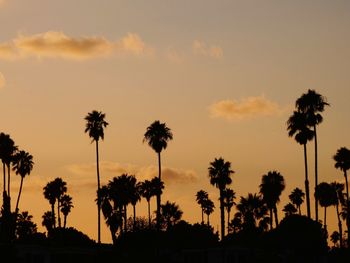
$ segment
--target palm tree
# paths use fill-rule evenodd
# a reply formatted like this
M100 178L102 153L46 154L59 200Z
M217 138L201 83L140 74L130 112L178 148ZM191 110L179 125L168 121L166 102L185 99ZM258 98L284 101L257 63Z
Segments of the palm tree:
M339 209L339 204L345 203L344 202L344 196L343 192L344 188L344 184L343 184L336 182L332 182L331 185L332 188L335 193L336 200L334 204L336 206L336 210L338 222L338 226L340 237L340 247L343 247L342 236L343 235L341 217L341 213Z
M161 212L162 218L164 221L167 230L171 227L175 225L179 220L180 222L183 213L179 208L179 206L174 203L167 201L165 204L161 205Z
M201 190L196 193L196 200L199 205L200 205L201 209L201 213L202 219L201 223L203 224L204 222L204 206L205 202L208 198L208 193L206 191L202 190Z
M64 194L61 198L61 211L64 216L64 221L63 228L66 228L67 217L69 213L70 213L72 208L74 207L72 201L72 197L67 194Z
M203 210L204 212L207 216L207 225L210 226L210 221L209 217L214 211L215 206L213 201L208 198L204 200L203 206Z
M231 233L232 231L234 235L235 234L241 230L242 230L242 214L240 212L236 212L234 215L234 217L229 224L230 230Z
M21 177L20 187L17 199L15 213L18 214L18 210L19 202L22 190L23 182L24 179L26 175L30 175L31 172L33 168L34 163L33 160L33 156L31 155L27 152L21 150L14 155L13 162L13 166L14 164L13 170L15 171L16 175L20 175Z
M285 188L285 184L283 176L278 172L276 171L269 171L267 174L262 176L262 181L260 185L260 192L263 196L263 200L266 204L270 211L270 229L273 229L272 221L273 213L275 217L275 222L276 228L278 225L277 204L280 200L280 196L282 192Z
M42 218L43 222L42 220L42 226L43 226L47 229L48 235L49 236L50 236L54 227L54 222L53 218L54 218L51 211L47 211L43 214Z
M43 189L44 192L43 192L45 199L47 199L49 202L51 206L51 213L53 225L53 228L56 228L55 210L56 197L55 192L55 186L53 182L53 181L49 182L48 182L46 186Z
M140 192L142 196L143 197L145 198L148 204L148 216L149 228L151 225L151 221L150 204L150 200L154 195L154 188L151 181L147 180L143 181L145 182L141 182L140 187Z
M292 203L288 203L288 204L284 206L283 211L284 213L285 211L285 217L287 217L296 213L297 212L297 208L295 208L295 207Z
M335 231L331 234L330 238L332 242L334 247L336 247L336 244L339 240L340 242L340 248L341 246L341 234L340 236L339 232Z
M92 139L92 143L94 140L96 144L96 158L97 178L97 191L99 191L100 187L99 161L99 152L98 143L100 139L104 140L104 128L106 128L108 124L105 120L105 115L104 113L93 110L92 112L88 113L89 114L85 117L86 123L85 133L88 133L90 138ZM100 210L101 203L98 199L97 205L98 209L98 242L100 245L101 241L100 220L100 215L101 211ZM99 197L100 196L96 197L99 199Z
M132 176L130 187L130 202L133 207L133 229L135 232L136 222L136 205L141 199L140 187L140 183L137 183L135 176Z
M297 207L299 212L299 215L301 215L301 204L303 203L305 194L302 190L297 187L298 188L295 188L289 196L291 203Z
M224 208L225 210L224 203L224 191L226 188L226 186L231 184L232 182L231 176L234 172L231 168L231 164L230 162L226 162L221 156L218 160L216 157L214 161L210 163L210 167L208 168L209 172L210 183L219 189L220 193L220 205L221 227L221 239L223 239L225 235L225 227Z
M305 113L307 117L306 122L308 126L313 128L314 135L315 149L315 190L318 184L318 158L317 137L317 133L316 126L323 122L323 118L321 114L324 111L325 107L329 105L326 98L320 94L319 94L314 90L309 89L307 93L303 94L300 98L297 99L296 104L298 111ZM318 222L318 200L316 196L315 203L315 218Z
M236 207L242 220L242 227L245 229L255 229L257 226L257 221L260 226L260 221L266 221L267 209L267 207L261 196L256 194L248 193L248 197L241 197L239 202Z
M341 148L337 150L336 154L333 157L333 158L335 162L335 168L340 169L344 174L345 179L346 197L346 204L350 203L349 196L347 172L350 168L350 150L345 147L341 147ZM347 239L348 241L348 245L350 248L350 211L347 211L348 218L347 216L346 220L348 237ZM349 208L348 206L345 207Z
M234 190L230 189L231 188L226 188L224 191L224 207L226 208L227 212L227 221L229 224L230 220L230 213L233 206L237 204L235 202L236 196ZM229 234L229 226L227 226L228 232Z
M57 201L57 209L58 227L62 228L61 227L61 219L60 215L61 211L61 199L63 195L67 192L67 188L65 180L64 182L61 178L57 178L53 181L53 185L54 195Z
M321 182L316 188L315 197L319 200L321 207L324 207L324 228L326 232L327 230L327 220L326 222L327 216L326 218L327 207L332 206L330 205L335 205L336 203L337 198L336 193L330 184L329 184L325 182Z
M311 209L310 202L309 185L308 172L307 149L307 142L312 140L314 136L314 132L308 128L307 123L307 115L300 111L294 111L292 117L291 115L287 122L288 127L287 128L289 137L293 137L300 145L303 145L304 151L304 156L305 178L305 190L306 194L307 214L308 218L311 218Z
M158 177L161 182L161 154L162 150L167 148L168 141L173 139L173 135L171 131L171 129L166 126L166 123L161 123L157 120L152 123L147 129L144 135L144 140L143 138L144 143L146 141L151 148L157 153L158 157L158 163L159 173ZM160 225L160 214L161 196L157 194L157 228L159 231Z

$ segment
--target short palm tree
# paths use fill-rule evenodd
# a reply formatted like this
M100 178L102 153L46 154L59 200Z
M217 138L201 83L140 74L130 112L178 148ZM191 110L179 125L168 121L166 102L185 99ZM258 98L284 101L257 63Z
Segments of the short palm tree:
M226 188L224 191L224 207L226 208L227 214L227 223L231 222L230 221L230 213L233 206L237 204L235 202L236 196L234 190L230 189L231 188ZM229 234L229 226L227 226L228 232Z
M296 206L298 210L300 216L301 214L301 204L302 204L304 200L305 194L300 188L296 187L291 193L289 196L289 198L292 204Z
M30 174L33 168L34 163L33 160L33 156L31 155L27 152L21 150L14 155L13 162L13 169L17 175L20 175L21 177L20 187L17 199L15 213L18 214L18 210L19 202L21 196L24 177Z
M54 225L53 216L51 211L47 211L43 214L42 218L43 222L42 220L42 226L44 226L47 230L48 237L49 236L50 236L54 227Z
M270 211L270 229L274 228L273 227L272 222L273 222L272 218L274 213L276 228L278 225L278 221L277 204L280 200L280 196L282 192L285 188L285 182L283 177L279 172L275 171L269 171L268 173L262 176L262 181L260 185L260 193L262 194L263 200L266 204Z
M318 156L317 137L317 133L316 126L322 123L323 119L321 114L324 110L326 106L329 106L325 97L318 93L314 90L308 90L308 92L303 94L300 98L298 98L296 102L296 106L299 111L307 115L306 121L307 125L312 128L314 133L315 151L315 190L318 184ZM318 222L318 200L316 196L315 201L315 218Z
M343 233L342 229L341 212L339 208L339 204L341 204L345 201L343 192L344 188L344 184L343 184L336 182L332 182L331 185L332 188L335 193L335 195L336 199L334 204L336 208L336 212L337 216L339 233L340 233L340 238L339 243L340 241L340 247L343 247L343 242L342 237Z
M303 145L304 151L304 157L305 179L305 188L306 196L307 214L308 218L311 218L311 211L310 200L309 185L308 172L307 149L307 142L312 140L314 136L314 132L307 126L307 115L300 111L294 111L292 117L291 115L287 122L288 127L287 128L289 136L294 138L300 145Z
M140 187L140 192L142 197L145 198L148 204L148 218L149 228L151 225L151 219L150 200L154 195L154 188L151 181L147 180L143 181L145 182L141 182Z
M140 183L138 183L135 177L136 176L132 176L133 179L131 180L130 189L130 202L133 207L133 229L135 232L136 222L136 205L141 199L140 187Z
M203 224L204 222L204 206L205 202L208 198L208 193L206 191L202 190L201 190L196 193L196 200L199 205L200 205L201 209L201 213L202 219L201 223Z
M143 138L144 143L146 141L151 148L157 153L158 157L158 177L161 182L161 154L162 150L167 148L168 141L172 140L173 139L173 135L171 131L171 129L166 126L166 123L161 123L157 120L152 123L147 129L144 135L144 140ZM159 231L160 225L160 211L161 199L161 195L157 195L157 228Z
M72 201L72 197L67 194L64 194L61 198L60 203L61 201L61 211L64 216L64 219L63 228L66 228L67 217L69 213L70 213L72 208L74 207Z
M285 217L287 217L296 213L297 212L297 208L291 203L288 203L288 204L284 206L283 211L285 213Z
M210 226L210 213L211 215L214 211L215 206L213 201L208 198L205 200L204 201L203 206L203 210L204 212L207 216L207 225Z
M225 212L224 202L224 191L226 188L226 186L231 184L232 182L231 176L234 172L231 168L231 164L230 162L226 162L223 158L219 157L221 158L215 158L215 160L214 161L210 163L210 165L208 169L209 173L210 183L219 189L220 195L219 199L220 201L220 207L221 229L221 239L223 239L225 235L225 217L224 210Z
M326 222L327 216L327 207L331 206L336 204L337 197L335 192L331 185L325 182L322 182L316 187L315 196L319 200L321 208L322 207L324 207L324 228L327 232L327 220Z
M180 222L183 213L180 209L178 205L174 203L167 201L165 204L161 205L161 212L162 218L164 221L167 230L171 227L175 225L179 220Z
M99 161L99 152L98 143L100 139L104 140L104 130L108 125L108 124L105 120L105 114L101 112L94 110L92 112L88 113L89 114L85 117L86 123L85 133L88 133L90 138L92 139L92 143L94 140L96 144L96 157L97 179L97 191L99 191L100 187ZM101 211L100 206L101 204L99 199L97 203L98 211L98 242L100 245L101 241L100 220L100 213Z
M340 243L341 238L341 234L340 236L339 232L335 231L331 234L330 238L332 242L334 247L336 247L336 245L338 242L339 241Z
M61 227L61 215L60 217L61 211L61 199L63 195L67 192L67 186L66 182L61 179L63 178L58 178L60 177L54 179L53 184L54 195L57 201L57 209L58 227L62 228Z
M52 180L50 183L49 181L43 189L43 193L46 200L47 199L49 202L51 206L51 213L53 225L53 228L57 227L56 226L55 209L56 198L55 191L55 186L53 182Z

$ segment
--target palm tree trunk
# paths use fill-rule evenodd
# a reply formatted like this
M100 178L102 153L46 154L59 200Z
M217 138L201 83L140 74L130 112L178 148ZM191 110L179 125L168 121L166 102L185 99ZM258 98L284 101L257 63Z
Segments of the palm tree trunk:
M342 233L342 224L339 211L339 201L337 201L336 206L336 210L338 222L338 226L340 237L339 241L340 243L340 248L344 247L343 246Z
M126 233L127 231L127 205L124 205L124 229Z
M60 211L60 201L58 197L57 201L57 205L58 219L58 227L61 228L61 224Z
M17 199L16 204L15 212L16 216L15 218L17 218L18 210L19 202L22 190L23 182L24 177L21 176L20 188L19 191Z
M53 228L56 228L56 224L55 213L54 204L51 204L51 209L52 209L51 213L52 211L52 216Z
M207 225L210 226L209 214L207 214Z
M278 227L279 223L278 218L278 214L277 207L275 204L274 208L275 222L276 227Z
M327 206L325 206L324 211L324 230L327 231L327 229L326 216Z
M149 229L151 226L151 221L150 206L150 200L147 200L148 204L148 219L149 223L148 221L149 225Z
M307 150L306 144L304 144L304 155L305 173L305 190L306 196L307 214L308 218L311 218L310 200L309 186L308 173Z
M345 181L346 191L347 197L347 201L349 201L349 196L348 183L347 172L345 169L344 173Z
M221 221L221 239L222 241L225 236L225 220L224 207L225 209L224 205L223 194L223 189L220 189L220 205Z
M160 213L161 199L161 195L159 194L157 194L157 219L156 217L157 225L157 229L159 232L160 228ZM161 156L159 151L158 153L158 164L159 172L159 176L158 176L161 183Z
M64 215L64 223L63 228L66 228L66 223L67 215Z
M99 194L97 196L98 200L97 204L98 212L98 244L101 244L101 223L100 225L101 217L101 209L100 198ZM97 181L98 187L97 192L99 193L100 191L100 183L99 166L99 153L98 144L98 140L96 140L96 159L97 177Z
M301 208L299 204L298 207L299 215L301 215Z
M205 209L201 208L201 215L202 219L201 223L204 224L204 210Z
M5 163L3 162L2 161L3 165L3 192L6 192L6 176Z
M315 192L318 185L318 153L317 142L317 138L316 125L314 125L314 130L315 148ZM315 219L318 223L318 199L316 195L315 198Z
M228 216L227 220L228 218L227 223L227 232L229 235L229 229L230 215L230 210L227 211Z
M345 182L347 198L347 218L346 222L347 226L347 232L348 236L347 241L348 247L350 247L350 207L349 194L348 185L347 170L344 170Z
M270 208L270 219L269 217L270 225L270 230L274 229L273 228L273 210L274 209Z
M7 181L8 185L8 203L9 201L8 205L9 213L11 213L11 204L10 189L10 164L7 165L8 175L8 183Z
M136 225L136 205L133 205L133 231L135 231Z

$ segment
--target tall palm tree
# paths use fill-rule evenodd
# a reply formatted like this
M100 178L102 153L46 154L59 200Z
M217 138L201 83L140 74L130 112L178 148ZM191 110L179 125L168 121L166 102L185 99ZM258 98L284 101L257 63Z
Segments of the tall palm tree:
M145 182L141 182L140 189L141 196L145 198L148 204L148 216L149 228L151 225L151 220L150 199L155 195L154 190L154 188L151 181L147 180L143 181Z
M64 219L63 228L66 228L67 217L69 213L70 213L72 208L74 207L72 201L72 197L67 194L64 194L61 198L61 211L64 216Z
M100 187L99 161L99 152L98 143L100 139L104 140L104 130L108 125L108 124L105 120L105 114L101 112L94 110L92 112L88 113L89 114L85 117L86 123L85 133L88 133L90 138L92 139L92 143L94 140L96 144L96 157L97 179L97 191L99 191ZM100 210L101 203L98 195L97 209L98 207L98 242L100 245L101 241L100 221L100 217L101 209Z
M133 179L131 180L130 189L130 202L133 207L133 229L135 232L136 222L136 205L141 199L140 187L140 183L138 183L135 177L136 176L132 176Z
M196 200L199 205L200 205L201 209L201 213L202 219L201 223L203 224L204 222L204 206L205 202L208 198L208 193L206 191L202 190L201 190L196 193Z
M161 212L162 218L164 221L167 230L172 226L174 226L179 220L180 222L183 213L180 209L178 205L175 204L177 203L172 203L168 201L165 204L161 205Z
M226 188L224 191L224 207L226 208L227 212L227 222L229 225L230 219L230 213L233 206L237 204L235 202L236 196L234 190L230 189L231 188ZM229 234L229 226L227 226L228 232Z
M340 235L340 247L343 247L342 237L343 233L342 228L341 213L339 209L339 204L341 204L345 201L343 192L344 188L344 184L343 184L336 182L332 182L331 185L332 188L335 193L336 199L335 203L334 204L336 208L336 211L338 223L338 227Z
M303 203L305 194L302 190L297 187L290 193L289 198L292 204L296 206L298 209L299 215L301 215L301 204Z
M210 226L210 217L209 219L210 213L211 215L214 211L215 206L213 201L208 198L204 200L203 206L203 210L204 212L207 216L207 225Z
M144 143L146 141L151 148L157 153L158 157L158 170L159 172L158 177L161 182L161 154L162 150L167 148L168 141L172 140L173 139L173 135L171 131L171 129L166 126L166 123L161 123L157 120L152 123L147 129L144 135L144 140L143 138ZM160 225L160 211L161 199L161 195L157 195L157 228L159 231Z
M327 216L327 207L332 206L330 205L335 205L336 203L337 198L336 193L330 184L326 183L327 182L323 182L318 185L317 184L315 195L319 201L321 207L324 207L324 228L327 232L327 220L326 222Z
M303 145L304 153L305 182L306 201L307 209L307 214L308 218L311 218L311 211L310 200L309 185L308 172L307 149L307 142L312 140L314 136L314 132L307 126L307 116L304 112L298 111L294 111L292 116L288 119L287 124L287 128L289 137L293 137L301 145Z
M21 177L20 187L17 199L15 211L16 215L18 214L18 210L19 202L21 195L23 183L23 181L26 175L30 175L31 172L33 168L34 163L33 160L33 156L31 155L27 152L21 150L14 155L13 162L13 170L15 171L16 175L20 175Z
M346 197L346 202L344 203L349 204L350 202L349 196L348 181L347 172L350 168L350 150L345 147L340 147L337 151L333 158L335 162L335 168L340 169L344 174L345 181ZM350 247L350 211L347 211L346 215L348 216L346 219L348 238L347 237L348 242L348 247ZM350 206L345 206L349 209L350 209Z
M315 149L315 190L318 184L318 154L317 137L317 133L316 126L323 122L323 118L321 114L324 110L326 106L329 106L325 97L318 93L314 90L309 89L307 93L303 93L301 97L297 99L296 104L297 109L307 115L307 125L313 128L314 135ZM315 203L315 218L318 222L318 200L316 196Z
M56 186L54 184L52 180L50 183L49 181L43 189L43 193L46 200L47 199L49 202L51 206L51 213L53 225L53 228L56 228L55 208L56 199L55 190Z
M226 186L231 184L232 182L231 176L234 172L231 168L231 164L230 162L226 162L221 156L218 160L216 157L214 161L210 163L210 165L208 169L209 173L210 183L219 189L220 195L219 199L220 201L220 206L221 228L221 239L223 239L225 235L225 217L224 213L225 209L224 204L224 191L226 188Z
M287 217L296 213L297 212L297 208L293 205L295 204L289 203L288 204L284 206L283 211L285 213L285 217Z
M275 171L269 171L268 173L262 176L262 181L259 187L260 187L260 192L263 196L263 200L266 204L270 211L270 229L274 228L273 227L272 222L273 213L274 215L276 228L278 224L277 203L280 201L280 196L282 192L285 188L285 182L283 177L279 172Z

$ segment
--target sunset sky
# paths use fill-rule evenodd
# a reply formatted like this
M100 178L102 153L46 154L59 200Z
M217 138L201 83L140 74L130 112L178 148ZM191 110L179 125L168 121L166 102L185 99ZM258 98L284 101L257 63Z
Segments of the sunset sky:
M195 200L196 191L207 190L210 198L215 200L216 209L211 219L216 231L219 224L218 190L209 184L208 175L209 163L219 156L231 162L234 172L232 186L238 197L249 192L258 192L261 176L271 170L277 170L284 176L287 186L281 197L280 211L287 202L291 190L296 187L304 188L303 148L287 135L286 122L294 107L295 100L309 89L314 89L326 97L331 105L324 113L324 121L318 128L319 148L319 181L343 181L342 173L334 168L332 157L340 146L350 147L350 102L350 1L344 0L295 1L177 0L137 0L133 1L105 0L0 0L0 109L1 131L10 134L18 146L34 155L35 165L31 175L25 179L20 209L29 211L42 232L41 215L50 208L48 201L43 198L42 189L49 180L60 177L66 181L75 206L66 223L86 233L92 238L97 239L97 209L94 201L96 191L95 148L85 131L85 115L94 109L104 112L109 125L105 131L105 139L100 146L101 178L103 183L124 172L136 175L140 181L157 175L157 155L142 140L146 127L155 120L163 121L173 130L174 138L162 154L165 188L162 200L175 201L184 212L183 218L192 223L200 221L200 209ZM310 182L314 188L313 143L309 146ZM327 214L330 222L329 231L335 230L336 212L331 208ZM12 201L14 204L19 186L19 177L13 175ZM143 200L137 207L138 215L146 216L147 203ZM102 242L111 242L110 235L103 222ZM153 198L152 209L157 207ZM319 215L323 220L323 209ZM314 212L312 200L312 217Z

